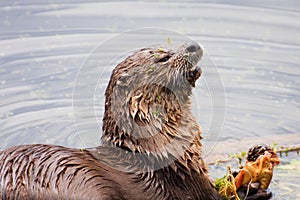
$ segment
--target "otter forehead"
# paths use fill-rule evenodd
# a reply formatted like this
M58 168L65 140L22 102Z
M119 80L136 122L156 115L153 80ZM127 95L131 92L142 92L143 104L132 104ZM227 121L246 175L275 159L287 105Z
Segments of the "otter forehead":
M168 63L170 67L180 67L180 64L184 64L185 62L191 65L192 66L198 63L202 56L203 52L202 48L196 43L194 42L190 42L192 43L186 43L178 47L177 47L170 45L157 45L150 47L141 49L141 50L136 52L135 54L142 60L140 61L144 61L149 62L150 60L152 64L163 64L161 65ZM143 58L147 58L148 59L143 59Z
M203 54L203 50L198 44L194 42L189 42L191 43L186 43L177 47L173 45L157 45L141 49L135 52L118 65L116 69L122 68L127 71L132 71L137 72L136 68L140 68L138 71L143 71L142 68L149 72L150 71L157 70L162 66L170 68L176 68L182 72L186 72L190 70L195 70L194 66L195 67L200 60Z

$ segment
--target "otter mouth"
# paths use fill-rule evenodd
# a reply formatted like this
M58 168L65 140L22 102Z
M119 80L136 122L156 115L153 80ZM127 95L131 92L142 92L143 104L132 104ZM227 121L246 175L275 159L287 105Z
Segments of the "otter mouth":
M195 66L189 70L186 77L189 83L194 87L195 87L195 84L196 82L200 77L202 73L202 70L200 66L197 65Z
M201 68L198 64L201 59L203 54L203 50L198 44L193 42L194 43L191 43L185 44L184 54L188 56L186 56L189 66L185 69L185 74L188 81L193 87L195 87L195 83L200 76L201 76L202 72Z

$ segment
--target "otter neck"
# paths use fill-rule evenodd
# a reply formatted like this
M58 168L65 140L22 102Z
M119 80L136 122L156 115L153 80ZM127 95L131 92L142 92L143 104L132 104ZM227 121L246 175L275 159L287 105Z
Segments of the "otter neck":
M159 163L163 159L167 163L176 160L181 167L198 170L206 168L202 166L200 135L200 129L190 110L190 101L189 94L175 94L164 88L160 88L153 85L133 93L127 101L113 97L111 93L106 95L105 113L103 120L103 130L102 143L105 145L111 145L125 150L131 152L149 155L156 158ZM119 105L118 109L112 110L115 106L113 105ZM118 95L125 91L118 90ZM179 166L173 166L177 168Z
M184 94L176 94L169 89L164 87L160 87L155 84L151 84L141 88L135 89L130 93L115 84L113 92L107 92L106 95L105 111L103 121L103 129L102 142L104 143L108 142L115 146L127 149L133 152L148 153L158 150L174 139L182 137L185 133L180 133L179 128L184 125L182 124L184 117L183 112L190 109L190 100L188 95Z

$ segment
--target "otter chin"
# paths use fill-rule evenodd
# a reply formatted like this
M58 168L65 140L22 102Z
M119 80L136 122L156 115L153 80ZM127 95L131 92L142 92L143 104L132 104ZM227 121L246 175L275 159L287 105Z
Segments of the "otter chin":
M202 156L201 134L200 127L191 111L191 102L190 98L194 87L202 72L198 64L203 54L203 50L196 42L190 42L175 48L170 45L158 45L138 50L117 65L113 71L105 93L105 110L103 120L101 143L98 147L86 149L75 149L59 146L38 144L34 145L22 145L9 148L0 153L0 198L5 199L134 199L154 199L201 199L206 200L221 199L209 179L207 169Z

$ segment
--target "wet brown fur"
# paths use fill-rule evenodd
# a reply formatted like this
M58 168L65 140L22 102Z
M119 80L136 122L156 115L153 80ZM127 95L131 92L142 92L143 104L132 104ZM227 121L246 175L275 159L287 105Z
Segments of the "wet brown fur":
M201 156L200 129L190 110L190 97L192 89L200 75L200 70L193 68L202 56L201 50L186 52L191 44L185 44L176 50L168 48L151 47L138 51L119 64L113 71L106 93L105 112L103 122L102 146L90 149L82 150L50 145L23 145L9 148L0 153L0 198L5 199L140 199L219 199L216 191L209 180L206 167Z

